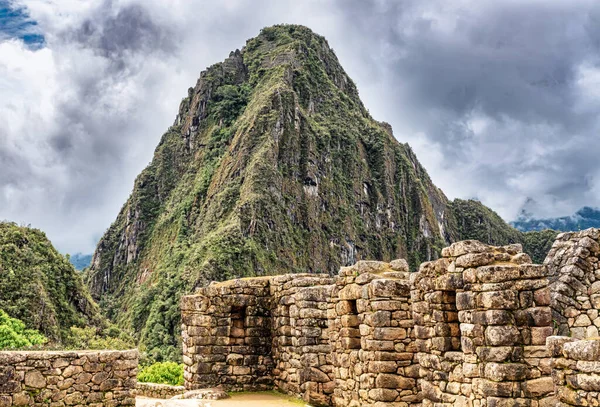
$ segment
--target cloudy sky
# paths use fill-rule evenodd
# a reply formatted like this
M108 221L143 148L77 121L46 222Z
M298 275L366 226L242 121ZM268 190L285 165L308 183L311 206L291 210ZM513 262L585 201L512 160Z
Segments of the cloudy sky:
M398 139L411 145L435 182L451 198L477 198L512 221L530 198L527 208L538 216L568 215L584 205L600 207L600 2L581 0L456 0L450 1L428 0L244 0L0 0L0 218L43 228L61 252L92 252L97 240L114 219L131 190L135 176L149 163L158 140L174 119L180 101L203 68L221 60L266 26L278 23L301 23L326 36L350 76L355 80L365 103L375 118L391 123Z

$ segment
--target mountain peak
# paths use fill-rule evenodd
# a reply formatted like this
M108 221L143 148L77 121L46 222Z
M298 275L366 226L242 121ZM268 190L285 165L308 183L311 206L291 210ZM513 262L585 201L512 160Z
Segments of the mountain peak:
M175 124L163 135L150 165L138 176L132 193L111 227L99 242L88 276L91 292L106 305L105 312L123 326L140 333L140 339L151 352L159 352L162 356L179 355L177 339L180 296L210 282L238 277L304 272L337 273L340 266L350 265L361 259L407 258L413 266L437 257L444 244L457 240L475 223L491 243L510 243L504 240L495 241L487 227L492 217L485 209L475 219L461 220L442 192L434 185L408 145L400 144L392 135L391 125L375 121L363 106L354 82L348 77L325 39L304 26L280 25L266 28L240 50L233 51L225 60L206 69L182 101ZM494 224L506 225L498 218Z

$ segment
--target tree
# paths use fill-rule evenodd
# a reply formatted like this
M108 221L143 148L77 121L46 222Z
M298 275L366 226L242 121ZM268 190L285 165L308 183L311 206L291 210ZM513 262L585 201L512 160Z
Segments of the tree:
M27 329L24 323L20 319L12 318L0 308L0 350L7 349L14 349L31 347L37 345L42 345L47 342L47 338L35 330Z

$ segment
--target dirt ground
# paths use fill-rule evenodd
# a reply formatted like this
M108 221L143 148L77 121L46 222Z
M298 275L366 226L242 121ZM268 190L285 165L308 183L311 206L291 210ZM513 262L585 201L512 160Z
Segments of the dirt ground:
M310 407L309 405L301 401L273 393L241 393L237 394L233 394L231 398L220 400L171 400L155 399L138 397L136 401L136 407L305 407Z

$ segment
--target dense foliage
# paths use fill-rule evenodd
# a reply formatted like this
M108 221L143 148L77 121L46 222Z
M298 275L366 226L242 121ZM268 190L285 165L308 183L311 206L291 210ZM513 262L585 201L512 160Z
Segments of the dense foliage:
M172 385L183 385L184 381L183 374L184 369L182 364L171 362L158 362L141 369L138 374L138 381Z
M27 329L23 322L15 318L11 318L7 313L0 309L0 350L28 348L37 345L42 345L48 341L42 334L35 330Z
M27 327L38 330L52 341L59 342L65 339L71 326L100 326L104 323L97 306L92 299L79 274L64 256L57 252L42 231L6 222L0 222L0 307L13 317L23 321Z
M522 233L523 237L521 241L523 245L524 251L530 255L534 263L542 263L559 233L553 230L544 230L542 231L531 231Z
M115 327L108 328L99 333L97 329L91 327L85 328L71 327L69 334L64 342L67 349L78 349L101 350L105 349L118 350L126 350L136 347L133 339Z

